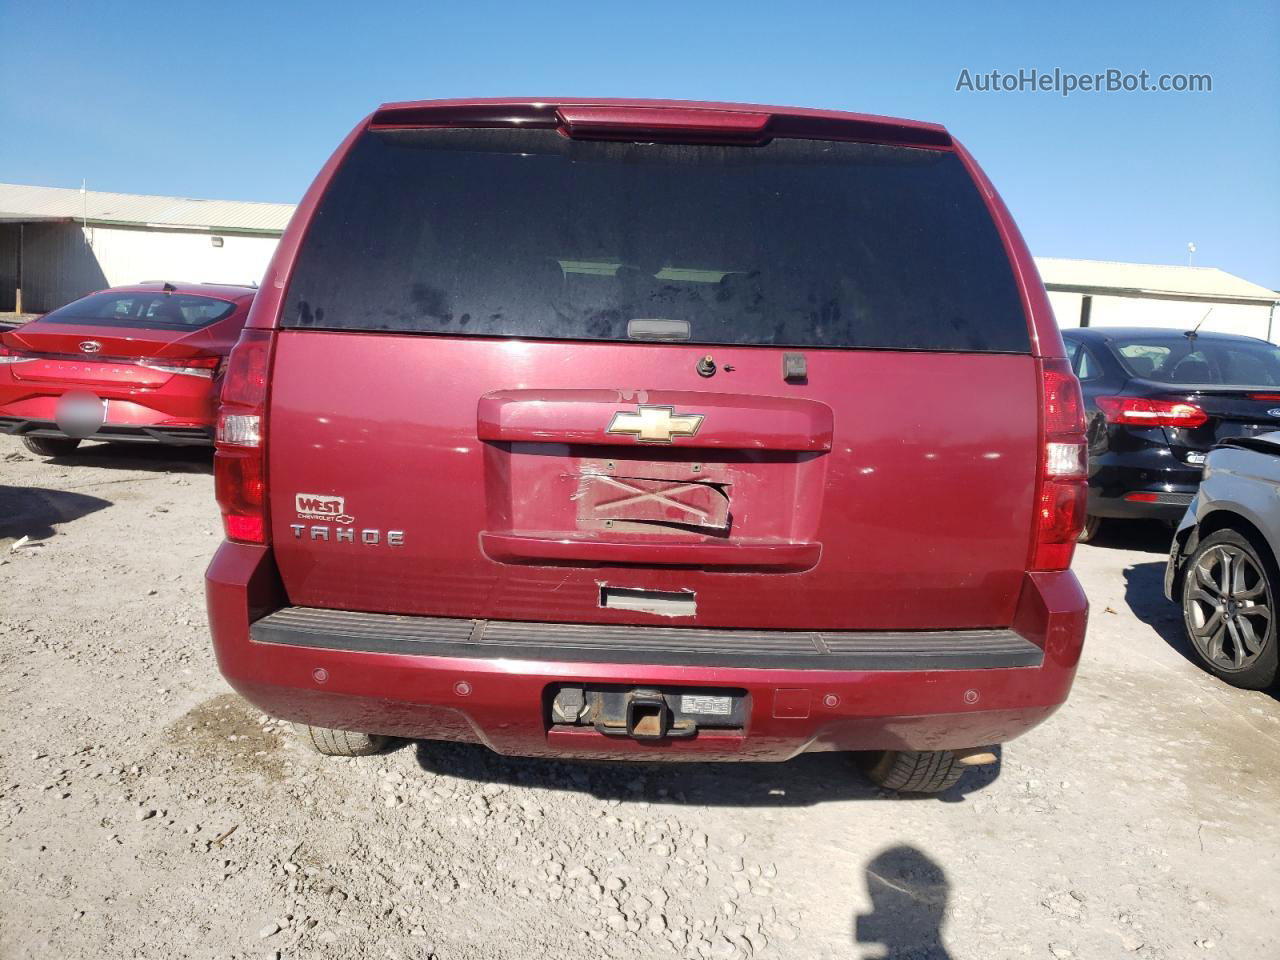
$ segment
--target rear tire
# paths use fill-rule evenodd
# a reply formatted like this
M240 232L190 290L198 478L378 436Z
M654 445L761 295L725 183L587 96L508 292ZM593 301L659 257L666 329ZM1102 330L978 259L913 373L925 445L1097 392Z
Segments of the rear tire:
M24 436L22 440L27 449L36 454L45 457L55 457L67 455L75 451L82 441L72 438L59 438Z
M353 757L373 755L381 751L391 738L379 735L312 726L304 724L294 724L295 731L320 754L328 756Z
M1271 558L1260 553L1249 539L1232 529L1220 529L1201 540L1183 567L1181 596L1186 634L1197 660L1210 673L1229 684L1244 689L1266 689L1275 683L1280 670L1280 646L1275 619L1280 582Z
M873 782L882 787L904 793L937 793L945 791L958 782L965 770L951 750L936 751L884 751L871 755L864 767L866 774Z
M1102 518L1095 515L1087 515L1084 527L1078 537L1078 542L1083 543L1088 543L1096 538L1102 522Z

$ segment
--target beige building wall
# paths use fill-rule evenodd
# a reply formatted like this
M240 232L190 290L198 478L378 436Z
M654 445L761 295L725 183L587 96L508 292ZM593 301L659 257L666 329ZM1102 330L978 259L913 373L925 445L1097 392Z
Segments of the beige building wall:
M167 229L139 229L91 226L83 233L110 287L154 280L167 280L206 283L259 284L278 241L278 237L178 231ZM221 246L215 246L214 238L221 239Z
M1090 327L1119 326L1193 328L1203 320L1200 329L1255 337L1280 342L1280 315L1273 318L1271 308L1266 306L1093 295L1090 316ZM1049 298L1060 327L1078 327L1080 323L1082 294L1050 291Z

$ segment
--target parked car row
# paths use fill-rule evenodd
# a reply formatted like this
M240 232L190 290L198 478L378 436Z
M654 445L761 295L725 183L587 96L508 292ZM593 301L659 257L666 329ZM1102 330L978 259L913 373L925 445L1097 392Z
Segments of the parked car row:
M1103 518L1152 518L1177 523L1166 575L1165 596L1180 603L1191 650L1206 669L1233 685L1262 690L1277 680L1277 643L1272 600L1280 586L1280 431L1280 349L1268 342L1229 334L1142 328L1093 328L1063 331L1066 350L1082 386L1088 424L1089 478L1088 516L1081 540L1095 537Z
M156 283L95 294L0 337L0 426L46 456L67 452L83 439L215 444L215 485L227 535L206 573L210 623L221 672L244 697L268 713L300 724L322 753L375 752L388 736L481 742L502 753L606 759L782 760L811 749L855 752L874 781L898 790L939 792L1053 713L1069 693L1083 643L1088 604L1070 566L1076 542L1106 516L1180 516L1194 496L1207 450L1228 439L1239 456L1280 412L1280 353L1258 340L1175 330L1059 330L1016 225L972 157L940 126L833 112L674 102L517 100L388 104L357 126L305 195L258 290ZM1276 666L1266 536L1223 521L1228 492L1198 497L1171 558L1171 592L1185 600L1189 628L1221 677L1259 685Z
M1153 518L1176 522L1182 517L1196 492L1207 452L1222 440L1274 431L1280 424L1280 348L1263 340L1229 334L1145 328L1087 328L1062 331L1067 352L1082 387L1088 422L1089 464L1088 518L1082 539L1092 539L1104 518Z

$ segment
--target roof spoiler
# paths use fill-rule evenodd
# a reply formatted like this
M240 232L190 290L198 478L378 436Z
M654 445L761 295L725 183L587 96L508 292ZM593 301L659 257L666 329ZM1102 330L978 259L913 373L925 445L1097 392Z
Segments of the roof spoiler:
M942 126L868 115L723 104L635 102L459 101L426 101L383 105L370 119L370 129L473 127L505 127L551 129L575 139L762 145L778 137L870 142L948 150L954 142Z

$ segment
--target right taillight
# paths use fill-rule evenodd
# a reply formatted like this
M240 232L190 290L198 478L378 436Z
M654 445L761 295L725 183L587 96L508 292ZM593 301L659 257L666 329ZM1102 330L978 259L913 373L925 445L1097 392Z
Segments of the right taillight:
M216 497L221 508L227 539L256 545L269 543L265 459L267 388L273 342L272 331L245 329L230 354L222 384L216 427L214 468Z
M138 365L145 368L174 375L194 376L212 380L221 361L220 357L212 356L210 357L196 357L174 360L143 358L137 361Z
M1096 399L1097 406L1108 423L1148 427L1167 426L1193 428L1205 423L1209 416L1199 407L1189 402L1118 396L1101 396Z
M1035 571L1066 570L1070 565L1077 540L1084 525L1087 499L1087 453L1083 404L1079 383L1066 360L1040 360L1040 395L1042 414L1042 444L1036 502L1035 533L1029 568Z

